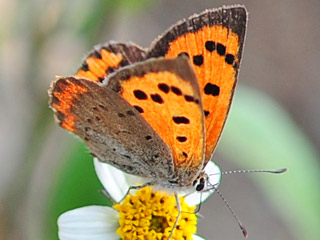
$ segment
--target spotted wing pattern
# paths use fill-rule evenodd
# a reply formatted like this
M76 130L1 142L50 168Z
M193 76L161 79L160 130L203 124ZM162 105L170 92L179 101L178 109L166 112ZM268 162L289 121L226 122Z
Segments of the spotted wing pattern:
M81 66L78 70L75 76L77 77L84 78L97 82L103 82L106 76L115 71L119 68L141 61L145 59L145 51L140 47L132 43L119 43L111 42L101 45L95 46L84 60Z
M187 20L181 21L174 25L163 35L154 41L147 55L148 58L164 56L165 57L176 57L182 55L189 57L197 76L203 103L203 109L205 116L206 147L205 162L209 161L212 155L220 136L227 117L236 84L244 40L246 27L247 13L245 7L225 7L218 9L206 10L202 13L193 15Z
M49 91L50 99L49 103L55 114L57 122L64 128L76 134L86 143L89 148L91 153L103 162L107 162L130 174L159 179L170 179L174 178L174 169L171 151L159 136L144 119L135 108L111 89L100 84L86 79L68 77L66 78L60 78L54 81Z
M200 94L198 85L195 74L187 58L182 57L174 59L162 59L150 60L137 65L133 68L125 68L119 71L108 79L108 87L119 93L122 97L135 108L137 113L140 113L148 123L167 145L171 150L176 171L178 178L182 182L185 177L189 182L184 184L190 185L190 177L193 176L191 184L202 168L204 153L204 119Z

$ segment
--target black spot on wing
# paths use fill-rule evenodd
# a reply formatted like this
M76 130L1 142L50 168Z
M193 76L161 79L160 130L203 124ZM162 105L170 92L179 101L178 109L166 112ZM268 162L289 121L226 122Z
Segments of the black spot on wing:
M155 102L159 103L160 104L164 103L163 99L162 98L159 94L151 94L151 99Z
M216 84L207 83L204 89L205 94L207 95L218 96L220 92L220 90L219 86L215 85Z
M187 141L187 137L185 136L177 136L176 139L180 142L186 142Z
M173 121L177 124L189 124L190 122L191 121L187 118L183 116L173 116Z
M207 49L210 53L211 52L215 50L215 42L211 41L206 41L205 45L206 51Z
M202 65L204 60L203 55L197 55L193 56L193 63L198 66L201 66Z
M148 98L145 92L144 92L140 90L134 90L134 92L133 92L135 97L140 100L146 100Z
M164 83L159 83L158 86L159 89L165 93L168 93L170 89L168 85Z
M134 107L139 113L143 113L145 111L139 106L135 105Z
M92 56L96 57L94 58L102 59L102 56L100 52L96 50L92 53Z
M182 91L177 87L173 86L171 86L171 91L177 95L182 95Z
M224 56L226 53L226 48L223 44L219 43L217 45L217 51L220 56Z
M81 69L85 71L89 71L89 67L87 63L85 62L81 65L80 69Z
M194 97L189 95L185 95L184 97L187 102L194 102L195 101Z
M228 64L232 65L234 63L234 59L235 59L234 55L230 54L226 54L225 60L227 64Z

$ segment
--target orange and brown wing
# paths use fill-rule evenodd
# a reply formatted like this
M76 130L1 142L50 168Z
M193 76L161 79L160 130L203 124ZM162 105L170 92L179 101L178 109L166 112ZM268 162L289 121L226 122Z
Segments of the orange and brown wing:
M49 103L55 114L56 120L62 127L76 134L86 143L89 148L91 153L101 161L109 163L128 173L146 177L156 177L156 179L173 179L175 175L171 152L169 148L162 140L159 136L138 112L124 99L111 89L100 84L86 79L69 77L65 78L60 78L53 82L49 91L50 100Z
M135 64L135 66L121 69L116 74L109 78L107 86L117 92L141 114L147 122L167 145L171 150L176 171L177 177L181 183L190 185L194 179L190 176L196 177L202 168L204 153L204 117L202 109L201 99L198 85L194 71L186 58L178 58L176 59L154 59L144 62Z
M85 78L97 82L103 82L106 76L120 68L134 63L143 60L145 55L145 51L138 46L132 43L111 43L113 42L102 45L95 46L93 50L87 56L78 70L75 76L81 78Z
M245 35L247 16L246 8L239 6L233 7L207 10L198 15L194 15L187 20L179 22L173 26L162 36L153 43L147 55L148 58L161 56L170 57L175 57L181 55L186 55L190 60L196 73L200 88L205 116L206 147L205 162L209 161L214 151L227 117L236 84L237 78Z
M72 108L74 106L76 101L78 101L78 97L84 94L88 91L87 87L81 84L78 84L77 81L61 81L57 80L52 82L51 86L48 92L50 98L49 101L49 105L53 110L55 114L56 121L60 124L61 127L71 132L76 133L76 128L77 116L73 115Z

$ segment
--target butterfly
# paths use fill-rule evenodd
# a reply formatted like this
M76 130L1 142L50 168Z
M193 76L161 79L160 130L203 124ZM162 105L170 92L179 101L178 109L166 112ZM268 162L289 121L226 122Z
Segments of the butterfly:
M101 161L112 165L130 174L148 178L151 184L165 188L179 190L192 188L200 192L206 189L208 182L208 174L203 170L214 153L230 108L237 80L246 30L247 12L244 6L234 6L207 10L176 23L154 41L148 49L144 49L133 43L125 43L111 42L97 46L90 52L75 75L70 77L61 77L53 82L49 91L50 99L49 103L60 126L77 135L86 143L91 153Z

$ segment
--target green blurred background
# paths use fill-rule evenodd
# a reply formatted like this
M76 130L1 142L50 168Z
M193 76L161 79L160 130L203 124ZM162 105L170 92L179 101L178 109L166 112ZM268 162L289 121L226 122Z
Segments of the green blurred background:
M178 20L205 9L236 3L245 4L250 14L246 41L239 83L226 127L214 159L223 170L236 169L263 169L289 167L289 172L282 175L228 175L223 178L220 189L248 230L250 239L300 239L317 240L320 235L320 177L319 158L320 136L320 79L319 74L320 4L319 0L301 1L228 1L146 0L142 1L117 0L68 1L56 0L0 0L0 54L1 58L0 91L0 239L57 239L56 219L63 211L92 204L108 205L107 201L98 191L102 188L95 175L91 158L85 147L79 140L56 125L48 105L47 88L56 75L66 76L74 74L86 53L96 44L110 40L131 41L147 48L153 39ZM199 220L199 234L210 239L242 239L241 233L232 217L219 197L215 194L202 206L201 213L205 216Z

